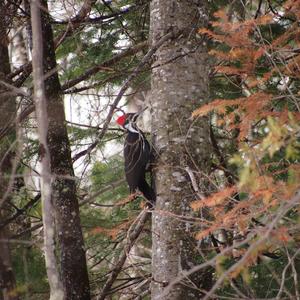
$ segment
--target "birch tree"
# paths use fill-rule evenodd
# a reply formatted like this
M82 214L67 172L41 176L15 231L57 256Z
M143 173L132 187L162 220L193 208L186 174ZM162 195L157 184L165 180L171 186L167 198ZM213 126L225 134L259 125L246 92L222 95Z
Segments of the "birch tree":
M51 172L49 147L47 142L48 128L48 122L47 105L45 95L44 81L43 62L41 19L40 6L40 0L31 1L31 18L33 41L33 55L35 58L32 63L34 84L34 96L36 111L37 123L39 124L38 129L39 138L41 153L41 189L43 221L44 237L44 248L46 268L50 289L50 300L60 300L64 299L64 294L55 254L55 229L54 208L51 195L52 193L52 187L51 185L55 175Z
M47 115L47 123L43 129L47 131L47 139L48 151L45 147L45 140L40 148L42 156L49 151L49 162L45 161L45 165L50 163L51 181L51 200L54 206L55 222L60 251L60 259L61 279L65 295L65 299L90 299L88 278L84 246L80 223L78 202L76 192L76 183L72 164L70 146L66 127L63 100L59 90L61 90L57 70L57 65L55 56L53 36L47 4L46 0L40 1L41 21L42 44L40 48L43 52L43 62L45 99L47 110L43 113ZM38 86L37 94L41 91L41 86ZM44 188L49 188L49 181ZM40 114L40 122L44 116ZM36 5L32 1L30 5ZM48 197L49 193L43 196Z

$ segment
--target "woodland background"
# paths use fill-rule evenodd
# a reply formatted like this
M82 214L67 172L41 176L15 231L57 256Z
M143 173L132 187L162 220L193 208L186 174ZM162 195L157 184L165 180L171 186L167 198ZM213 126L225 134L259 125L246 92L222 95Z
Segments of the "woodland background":
M300 177L299 161L300 113L299 89L300 83L300 0L226 0L208 1L186 0L62 0L1 0L0 5L0 294L0 300L31 299L173 299L300 299L300 233L299 229ZM138 111L147 106L141 126L153 146L155 159L149 179L157 191L157 202L153 210L148 209L141 194L130 196L124 178L122 148L124 133L114 122L121 111Z

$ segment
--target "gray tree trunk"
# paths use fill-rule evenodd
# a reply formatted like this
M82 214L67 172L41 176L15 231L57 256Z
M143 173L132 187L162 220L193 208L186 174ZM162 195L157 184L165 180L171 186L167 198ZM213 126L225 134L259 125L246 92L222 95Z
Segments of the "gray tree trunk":
M152 219L153 224L152 269L153 276L152 287L152 299L158 300L199 299L202 295L198 289L207 288L211 285L211 272L198 274L190 278L191 282L174 286L166 293L164 289L176 278L180 275L182 270L191 268L199 256L194 250L196 245L191 236L191 231L188 224L184 222L182 216L190 214L189 203L197 197L195 190L195 180L202 193L208 193L206 180L202 174L207 172L210 150L208 119L191 120L191 114L194 109L208 102L208 58L206 48L200 36L197 36L197 29L205 24L207 17L205 9L205 1L187 0L182 1L172 0L152 0L151 5L151 38L152 44L169 32L173 32L173 38L164 44L156 53L156 59L153 64L152 79L152 91L153 129L154 143L158 156L155 166L155 181L157 197L156 207ZM196 288L187 287L188 284Z
M48 11L47 0L41 0L41 9L43 44L43 56L44 74L48 74L44 82L45 88L45 96L47 104L48 126L47 142L50 155L51 174L55 175L51 183L52 199L55 209L55 221L60 250L60 261L61 279L65 294L65 299L69 300L90 299L90 292L83 238L81 228L78 201L76 191L76 183L72 163L70 146L65 119L63 100L61 94L61 89L57 71L56 57L55 56L53 35L50 17ZM45 149L41 147L41 155Z

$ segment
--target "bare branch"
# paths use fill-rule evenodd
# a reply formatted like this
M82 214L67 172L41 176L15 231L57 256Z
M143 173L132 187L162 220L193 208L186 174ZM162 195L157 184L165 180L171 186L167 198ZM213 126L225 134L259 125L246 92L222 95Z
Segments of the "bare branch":
M93 75L94 75L100 71L117 63L122 60L122 59L131 55L133 55L146 48L148 44L147 42L141 42L141 43L130 48L125 50L125 51L118 54L104 62L87 70L85 73L78 77L62 85L62 90L65 90L89 78Z
M128 254L134 243L140 234L146 222L150 215L147 210L143 210L138 217L136 221L131 227L128 232L128 236L127 241L121 254L114 268L111 272L103 288L101 293L98 297L97 300L104 300L106 296L111 288L117 277L121 271L124 264L126 260Z

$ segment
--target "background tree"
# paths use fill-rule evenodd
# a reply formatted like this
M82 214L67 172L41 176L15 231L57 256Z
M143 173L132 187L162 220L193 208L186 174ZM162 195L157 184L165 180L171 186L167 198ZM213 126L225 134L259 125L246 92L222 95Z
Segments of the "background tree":
M46 186L44 181L44 188L52 189L48 201L52 201L54 212L47 212L55 214L55 222L60 250L61 278L66 299L90 299L89 285L83 239L81 229L75 179L71 158L70 148L65 119L63 100L60 95L60 84L56 70L57 66L55 56L53 35L48 12L47 0L36 4L37 6L41 5L41 30L42 44L36 46L42 47L42 58L45 80L44 79L45 101L47 112L47 117L46 132L47 140L40 145L42 158L44 150L49 156L50 174L44 174L47 176L52 175L48 180L50 185ZM57 293L58 286L53 286ZM39 89L35 92L39 93ZM38 121L42 122L42 118ZM47 141L47 145L43 144ZM50 228L47 230L55 230Z
M16 99L14 94L10 93L5 77L9 74L11 70L9 61L8 40L8 32L12 25L12 17L15 10L11 4L6 1L2 1L0 5L0 65L0 133L5 132L8 124L12 121L14 129L5 138L0 145L0 218L1 220L9 217L11 213L12 199L15 187L15 174L18 164L18 159L16 154L21 147L16 138L18 125L16 121ZM10 248L10 243L11 233L9 228L0 228L0 288L1 286L0 299L10 300L19 298L15 291L16 287L15 276L12 267Z

